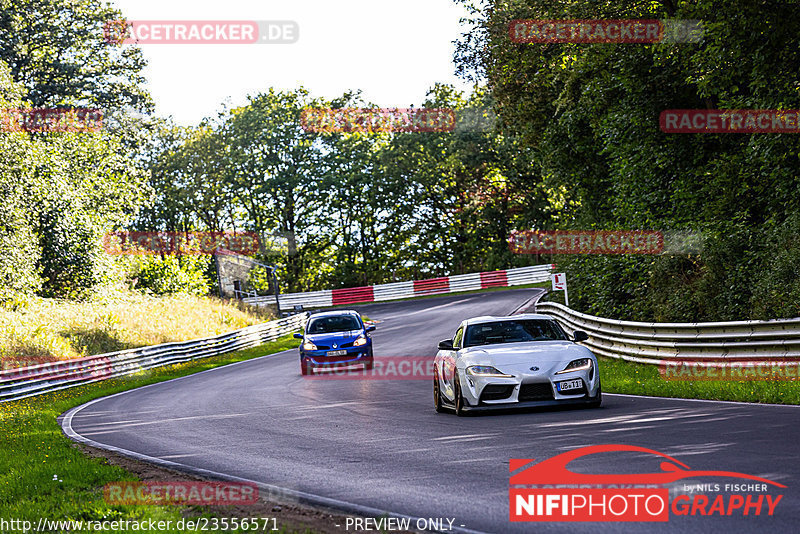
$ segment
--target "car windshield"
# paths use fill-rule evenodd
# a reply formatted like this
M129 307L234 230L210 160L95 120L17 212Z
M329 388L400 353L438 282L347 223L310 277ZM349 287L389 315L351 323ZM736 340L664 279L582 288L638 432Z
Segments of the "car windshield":
M359 330L361 326L357 318L351 315L342 315L340 316L331 316L312 319L307 330L307 334L322 334L355 330Z
M560 340L566 340L567 338L563 331L555 322L547 320L532 320L510 320L483 323L467 326L464 347L501 343L507 343L533 341Z

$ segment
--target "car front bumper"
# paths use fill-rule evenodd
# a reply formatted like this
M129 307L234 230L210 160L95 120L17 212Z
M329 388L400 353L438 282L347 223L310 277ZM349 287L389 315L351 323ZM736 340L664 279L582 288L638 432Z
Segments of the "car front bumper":
M335 367L354 365L365 363L372 358L372 348L370 344L358 347L349 347L345 349L338 349L347 351L346 355L332 356L327 356L328 350L306 351L300 351L300 359L308 365L316 368Z
M503 409L542 406L553 406L567 404L590 404L597 400L600 389L600 381L595 364L595 369L570 372L557 375L550 373L517 373L508 378L475 376L469 375L463 370L458 370L465 408L477 410ZM582 381L582 389L560 392L556 383L571 382L577 380Z

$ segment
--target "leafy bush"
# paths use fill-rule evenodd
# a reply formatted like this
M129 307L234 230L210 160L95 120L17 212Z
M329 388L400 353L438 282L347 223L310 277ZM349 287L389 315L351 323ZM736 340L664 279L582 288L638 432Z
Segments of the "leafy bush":
M79 219L66 205L62 204L56 208L41 214L39 225L42 255L40 261L44 278L42 296L51 297L78 298L82 291L97 284L102 278L98 268L101 252L96 242L96 234L89 225Z
M765 265L754 278L753 294L750 301L753 318L764 319L800 317L800 243L797 238L800 234L800 218L795 217L786 221L767 244L767 252Z
M206 274L209 262L208 256L168 256L161 258L153 256L143 258L138 261L134 274L137 280L136 287L149 291L155 294L166 294L181 293L199 295L209 294L211 282Z
M26 208L23 174L24 162L27 156L27 135L18 133L0 133L0 303L16 299L15 294L20 293L31 294L39 290L42 284L37 263L40 255L37 238L31 225L30 215ZM18 105L21 88L11 80L10 74L4 63L0 60L0 110Z

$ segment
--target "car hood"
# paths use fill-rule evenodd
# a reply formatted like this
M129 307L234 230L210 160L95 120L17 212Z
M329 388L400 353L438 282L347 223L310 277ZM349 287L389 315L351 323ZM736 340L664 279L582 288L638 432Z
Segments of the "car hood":
M460 351L459 360L465 367L469 365L489 365L514 369L530 366L532 363L543 364L567 363L575 359L593 357L591 351L587 348L569 341L535 341L531 342L512 343L471 347Z
M354 330L350 331L346 331L330 333L316 334L306 334L305 339L316 344L320 343L323 344L335 343L340 344L352 341L363 332L360 330Z

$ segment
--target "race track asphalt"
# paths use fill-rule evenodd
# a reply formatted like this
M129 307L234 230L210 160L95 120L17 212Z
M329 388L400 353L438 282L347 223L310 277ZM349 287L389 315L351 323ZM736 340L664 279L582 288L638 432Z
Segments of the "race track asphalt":
M289 490L283 497L307 495L418 518L451 518L458 529L494 533L517 532L654 532L787 533L799 531L800 447L800 407L774 406L607 395L600 409L541 410L461 418L433 412L431 383L427 380L307 380L301 376L296 349L111 396L67 414L64 424L75 439L79 435L95 444L157 459L185 469L204 470ZM578 447L610 443L637 445L669 454L696 470L732 471L765 477L787 486L773 516L740 514L729 517L671 516L667 523L513 523L509 521L509 459L545 459ZM518 289L354 307L379 322L373 335L376 356L434 356L438 340L450 337L461 320L476 315L505 315L542 290ZM641 453L608 453L578 460L569 468L586 473L625 473L660 472L658 460ZM684 483L739 483L738 479L702 477L680 482L673 488L678 492Z

